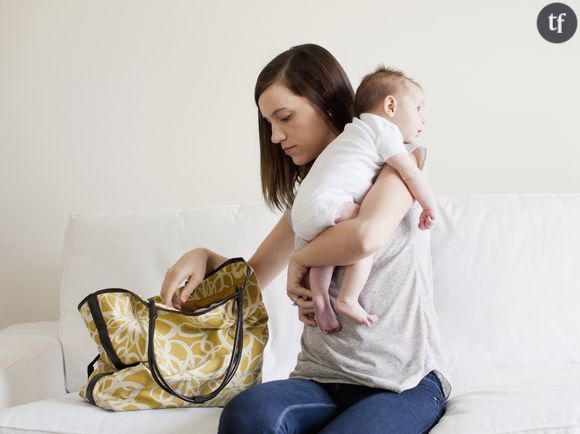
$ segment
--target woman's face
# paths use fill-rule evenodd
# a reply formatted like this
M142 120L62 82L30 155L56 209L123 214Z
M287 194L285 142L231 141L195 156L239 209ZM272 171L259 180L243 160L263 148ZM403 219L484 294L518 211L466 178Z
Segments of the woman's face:
M315 159L322 151L337 135L326 122L324 118L306 98L295 94L282 84L275 82L266 89L259 97L258 104L261 115L265 120L271 124L272 134L271 141L276 145L280 145L280 152L283 152L291 158L295 165L304 165Z

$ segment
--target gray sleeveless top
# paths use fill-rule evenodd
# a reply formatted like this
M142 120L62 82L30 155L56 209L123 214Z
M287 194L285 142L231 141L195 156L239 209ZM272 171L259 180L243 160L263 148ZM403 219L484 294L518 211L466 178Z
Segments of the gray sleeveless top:
M422 231L417 227L422 207L415 201L388 241L374 256L371 273L358 300L367 312L379 315L379 321L370 327L363 326L342 315L338 317L343 329L335 334L324 335L317 327L305 326L302 334L301 347L296 366L289 378L309 379L324 383L342 383L357 384L399 392L415 387L432 369L442 383L445 398L449 397L452 387L443 373L445 369L441 346L438 322L433 301L433 286L430 241L430 231ZM335 267L329 293L332 300L336 297L344 275L344 267ZM424 164L426 152L423 152L421 168ZM290 219L290 210L285 215Z

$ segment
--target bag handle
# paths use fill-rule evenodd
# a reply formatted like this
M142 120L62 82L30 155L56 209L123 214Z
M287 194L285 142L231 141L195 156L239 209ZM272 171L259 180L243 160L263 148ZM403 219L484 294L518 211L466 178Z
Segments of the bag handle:
M168 384L160 370L156 359L154 345L155 320L157 317L157 307L153 299L149 300L149 320L148 353L149 365L153 379L166 392L187 402L196 404L200 404L210 400L217 396L226 386L231 380L237 371L241 359L243 347L243 297L251 272L249 267L247 267L244 283L242 287L238 286L236 289L237 293L237 302L238 312L236 324L236 329L232 355L222 383L214 390L208 394L199 396L187 396L183 395L178 392Z

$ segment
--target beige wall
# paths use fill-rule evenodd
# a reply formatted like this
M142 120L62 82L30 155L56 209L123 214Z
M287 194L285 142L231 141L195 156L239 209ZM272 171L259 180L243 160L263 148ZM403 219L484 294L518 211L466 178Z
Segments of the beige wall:
M543 41L536 30L536 15L546 3L534 0L471 2L451 1L288 1L110 1L0 0L0 289L0 327L14 322L57 318L63 233L68 214L182 208L260 200L256 122L253 88L258 72L273 56L293 45L314 41L328 48L342 63L356 88L362 76L381 62L404 69L423 84L429 99L430 124L422 139L430 148L430 176L437 193L552 192L580 192L578 122L580 95L580 31L568 42L557 46ZM580 14L580 1L566 2Z

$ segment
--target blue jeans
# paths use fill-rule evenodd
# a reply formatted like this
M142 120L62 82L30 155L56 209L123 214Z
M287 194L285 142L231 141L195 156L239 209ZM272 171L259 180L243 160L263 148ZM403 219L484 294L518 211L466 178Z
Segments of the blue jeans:
M227 404L221 415L218 434L295 434L318 433L325 434L372 433L417 434L427 433L439 420L445 411L446 405L440 382L432 371L415 387L400 393L358 385L342 384L324 384L309 380L299 379L291 379L268 382L253 387L239 394Z

